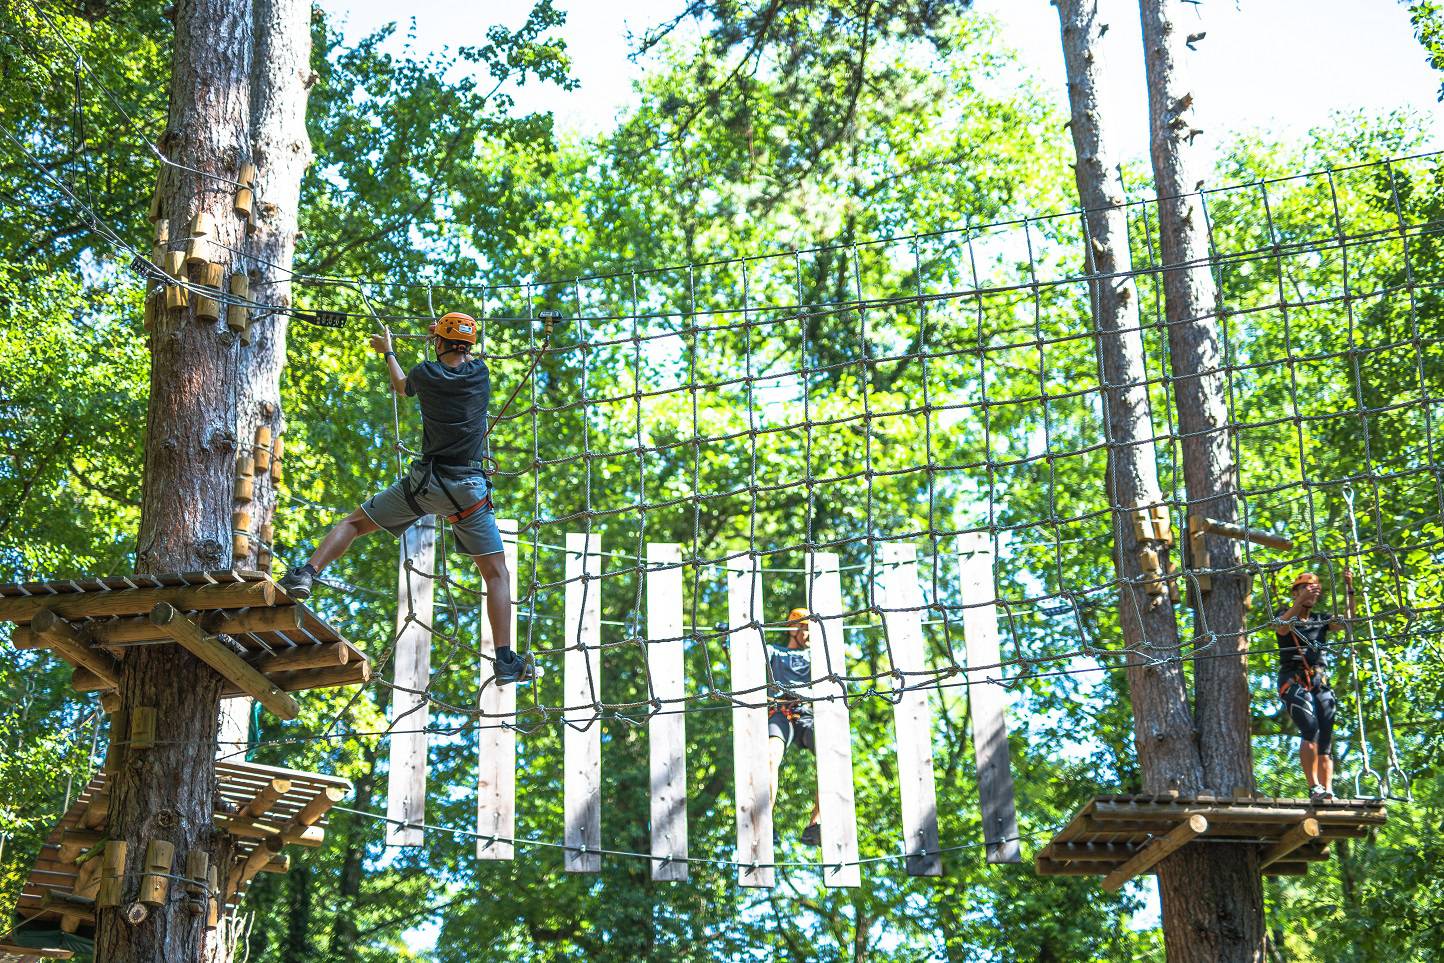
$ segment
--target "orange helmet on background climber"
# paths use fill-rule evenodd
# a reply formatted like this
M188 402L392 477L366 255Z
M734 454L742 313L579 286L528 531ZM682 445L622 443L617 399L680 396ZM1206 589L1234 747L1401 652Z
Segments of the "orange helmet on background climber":
M811 614L808 609L799 607L790 610L786 621L789 623L798 623L809 619Z
M472 345L476 344L478 325L474 318L466 314L458 312L449 312L436 321L431 329L433 335L444 341L463 342Z
M1291 591L1299 586L1307 584L1321 584L1320 578L1315 574L1311 572L1304 572L1297 575L1289 587Z

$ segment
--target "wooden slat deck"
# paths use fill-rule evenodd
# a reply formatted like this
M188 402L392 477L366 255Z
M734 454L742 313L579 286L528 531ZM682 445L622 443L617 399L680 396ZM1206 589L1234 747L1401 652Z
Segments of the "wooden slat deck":
M260 789L278 779L288 780L291 786L269 806L264 817L265 822L281 826L289 822L312 800L329 789L351 790L350 781L341 778L243 762L218 762L216 766L219 791L226 809L233 808L238 812L249 803ZM63 833L94 821L85 818L96 798L107 793L107 774L102 771L94 777L46 838L36 864L26 881L17 905L17 915L39 925L60 921L62 914L44 908L45 892L53 890L68 894L74 890L81 869L72 862L60 859ZM235 865L240 866L261 844L261 839L237 837L232 845ZM237 905L250 881L244 880L227 901L228 908ZM325 814L312 825L324 834ZM89 935L89 923L82 923L79 935ZM228 814L218 809L217 818Z
M182 607L182 613L213 633L225 633L246 648L245 660L258 663L274 657L294 658L328 645L339 645L346 658L320 671L287 671L283 664L266 673L277 687L289 692L324 686L360 684L370 679L370 667L363 653L342 636L338 630L302 604L290 599L277 585L272 606L201 609ZM89 599L101 607L113 602L119 593L135 590L182 590L200 587L270 582L269 574L244 570L211 571L133 575L6 584L0 585L0 602L13 599L39 599L65 606L66 620L95 646L123 660L126 649L134 645L173 644L173 640L144 614L88 616L84 610ZM28 615L15 620L12 639L17 648L49 647L57 657L66 658L64 653L35 638L29 627ZM97 689L106 685L81 670L74 681L79 689ZM242 624L249 619L273 622L266 630L238 631L226 623ZM223 693L224 698L244 694L231 685ZM0 611L0 622L11 618Z
M1306 870L1307 864L1328 859L1334 840L1360 837L1386 822L1386 808L1380 799L1338 799L1317 803L1299 798L1129 795L1095 797L1074 815L1071 821L1034 858L1039 875L1109 875L1153 841L1162 838L1196 814L1208 821L1208 829L1191 844L1227 843L1257 846L1262 854L1268 851L1306 819L1317 820L1320 834L1264 869L1265 874L1297 874Z

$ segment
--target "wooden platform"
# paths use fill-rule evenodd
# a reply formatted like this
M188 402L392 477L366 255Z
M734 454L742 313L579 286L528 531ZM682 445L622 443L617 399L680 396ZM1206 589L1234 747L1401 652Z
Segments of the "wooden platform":
M71 682L80 691L105 691L115 686L121 660L136 645L180 644L213 666L228 681L222 696L252 695L284 719L294 715L294 703L284 693L316 688L359 684L370 680L370 666L363 654L308 608L289 598L268 576L257 571L218 571L109 577L0 585L0 620L16 622L11 641L19 649L47 648L76 667Z
M1190 797L1137 795L1095 797L1034 857L1039 875L1102 875L1105 889L1116 890L1133 877L1152 871L1158 862L1183 846L1230 843L1256 846L1260 850L1262 871L1268 875L1305 874L1310 863L1328 859L1333 840L1363 837L1386 821L1386 809L1380 800L1337 799L1317 804L1307 799L1256 797L1223 798L1205 795Z
M65 960L72 959L74 955L72 951L60 949L38 948L27 947L16 944L0 942L0 963L37 963L48 960Z
M290 858L280 852L285 845L321 846L328 810L350 792L350 782L340 778L248 763L218 762L216 767L221 798L213 817L217 828L234 836L232 864L215 873L217 892L226 907L235 907L257 872L286 872ZM101 884L99 845L103 840L109 797L106 773L97 774L46 839L35 866L25 884L17 906L17 916L29 926L88 935L93 928L94 909L84 904L94 900ZM140 873L142 859L132 853L127 863L130 873ZM184 874L187 854L179 853L175 861L175 875ZM129 902L137 888L133 879L126 879L125 898ZM173 882L172 899L181 898L179 881Z

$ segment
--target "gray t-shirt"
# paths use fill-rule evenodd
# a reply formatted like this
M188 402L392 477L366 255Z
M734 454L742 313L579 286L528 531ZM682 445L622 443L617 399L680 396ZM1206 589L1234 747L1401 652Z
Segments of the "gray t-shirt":
M482 458L490 396L489 369L480 358L472 358L453 369L436 360L425 361L415 366L406 377L406 394L418 398L423 420L422 458L444 466L465 467Z
M795 691L811 684L810 649L790 649L768 646L770 676L775 685L770 687L772 698L790 697L789 689Z

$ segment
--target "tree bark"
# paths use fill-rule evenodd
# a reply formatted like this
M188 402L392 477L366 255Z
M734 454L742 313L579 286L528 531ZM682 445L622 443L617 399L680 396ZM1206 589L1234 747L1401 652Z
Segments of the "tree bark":
M252 76L252 159L257 168L256 221L248 250L253 255L252 298L260 303L288 307L292 304L291 273L297 240L301 181L314 156L305 121L309 92L316 78L311 68L311 0L254 0L255 66ZM242 440L253 440L258 426L269 426L272 439L282 437L284 428L279 379L286 360L287 315L277 314L257 319L250 328L250 344L243 346L239 414ZM256 567L262 543L260 528L271 524L278 498L273 475L256 477L250 512L253 528L249 553L237 563Z
M1170 361L1190 514L1234 521L1237 513L1236 468L1231 450L1216 289L1211 271L1205 214L1200 197L1192 106L1194 98L1179 60L1185 50L1186 33L1177 21L1184 12L1183 0L1140 0L1149 105L1151 159L1154 169ZM1254 787L1243 611L1246 583L1234 541L1211 535L1204 538L1207 561L1189 554L1193 568L1211 568L1211 590L1201 593L1194 585L1195 651L1204 656L1194 666L1197 731L1206 788L1223 795ZM1187 889L1169 894L1169 877L1164 877L1164 919L1170 960L1262 960L1266 946L1258 855L1251 847L1215 846L1185 848L1174 870L1187 870Z
M151 334L151 373L137 569L143 573L225 568L229 565L233 469L236 450L235 386L238 349L221 322L198 322L193 307L158 312ZM176 844L174 873L183 874L188 852L204 849L224 880L230 851L212 825L217 710L222 679L178 646L141 646L124 659L120 687L123 712L142 706L155 707L161 732L155 747L129 752L112 779L107 837L129 843L124 904L135 898L147 842L161 838ZM209 177L177 166L164 166L160 178L160 212L169 222L172 246L182 246L197 212L210 214L214 254L230 270L241 268L234 252L242 249L243 227L232 211L233 184L250 138L251 0L181 0L176 5L168 126L159 146L166 156ZM96 959L105 963L181 963L200 960L206 939L205 916L189 913L179 881L170 882L171 898L136 925L126 922L122 908L102 908L97 913Z
M311 69L311 0L254 0L254 67L251 77L252 162L257 167L255 217L248 250L252 257L250 297L258 303L287 307L292 304L291 277L298 231L301 180L314 157L305 121L309 91L317 78ZM254 317L242 347L238 410L240 444L254 444L258 427L268 426L272 440L282 439L285 426L279 381L286 360L287 314ZM248 551L234 560L235 567L272 570L273 537L268 539L279 495L278 466L269 473L255 472L250 502L237 505L250 515ZM243 735L248 732L252 699L235 697L222 705L222 730ZM222 746L222 755L237 755L236 747ZM284 465L284 443L281 457L272 460Z
M1170 548L1162 538L1138 538L1134 523L1138 512L1165 505L1157 475L1154 425L1146 386L1147 374L1121 184L1098 101L1103 26L1098 19L1096 0L1057 0L1070 102L1077 188L1084 213L1085 252L1101 382L1105 436L1108 444L1107 495L1112 510L1115 566L1119 584L1119 621L1128 655L1129 690L1135 724L1135 743L1146 792L1198 792L1202 787L1202 770L1180 662L1157 663L1156 659L1180 655L1174 608L1167 594L1152 595L1143 583L1142 551L1148 548L1164 560Z

